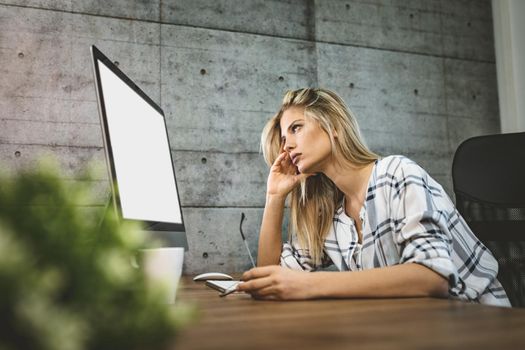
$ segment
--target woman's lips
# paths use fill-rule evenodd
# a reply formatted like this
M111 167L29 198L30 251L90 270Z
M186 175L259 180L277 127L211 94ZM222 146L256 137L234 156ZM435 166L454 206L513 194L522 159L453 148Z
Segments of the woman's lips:
M292 162L296 167L299 160L300 154L296 154L298 155L294 155L292 159Z

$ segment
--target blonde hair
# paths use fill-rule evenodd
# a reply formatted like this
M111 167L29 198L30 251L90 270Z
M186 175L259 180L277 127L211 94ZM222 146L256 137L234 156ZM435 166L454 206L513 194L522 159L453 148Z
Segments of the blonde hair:
M366 166L380 157L368 149L361 135L356 119L354 115L339 96L333 92L323 88L305 88L300 90L288 91L285 95L280 110L270 119L264 128L261 137L261 147L266 163L271 167L275 160L282 151L280 121L285 110L292 107L304 108L305 117L315 121L328 134L331 144L332 157L341 165ZM289 238L295 233L302 248L308 249L314 263L319 264L322 257L324 241L332 223L335 210L341 205L344 195L329 178L322 173L302 180L301 185L292 190L290 196L290 211Z

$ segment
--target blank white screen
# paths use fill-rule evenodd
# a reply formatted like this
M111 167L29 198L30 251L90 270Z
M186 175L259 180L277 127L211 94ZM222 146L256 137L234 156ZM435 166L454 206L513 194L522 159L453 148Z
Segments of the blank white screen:
M132 219L173 223L182 223L182 219L166 130L164 117L100 61L98 61L104 102L117 181L123 218Z

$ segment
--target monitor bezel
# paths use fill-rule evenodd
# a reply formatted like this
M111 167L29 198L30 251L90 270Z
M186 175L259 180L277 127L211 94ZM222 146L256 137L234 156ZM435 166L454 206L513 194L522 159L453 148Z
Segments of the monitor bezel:
M184 220L177 181L168 133L163 110L147 95L128 77L106 56L95 46L92 44L91 49L95 79L96 92L105 153L108 171L111 184L112 197L113 206L120 220L135 222L140 222L144 225L146 230L157 231L170 231L185 232ZM170 152L170 158L177 194L181 217L181 223L175 223L124 218L118 193L118 185L109 131L99 67L99 61L103 63L129 87L133 90L145 101L164 117L164 123L167 140Z

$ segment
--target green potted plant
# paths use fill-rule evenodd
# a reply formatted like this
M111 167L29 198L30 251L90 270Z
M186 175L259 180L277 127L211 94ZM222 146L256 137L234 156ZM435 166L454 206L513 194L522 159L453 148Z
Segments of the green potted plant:
M84 208L77 204L90 202L93 196L88 172L83 182L62 180L58 174L58 167L48 162L32 170L24 170L13 176L0 175L0 349L161 349L173 342L177 330L192 314L191 308L169 306L163 303L162 290L146 283L143 271L132 267L130 261L145 243L137 226L120 223L113 210L106 210L102 207Z

